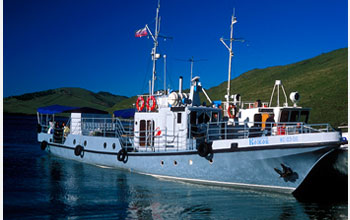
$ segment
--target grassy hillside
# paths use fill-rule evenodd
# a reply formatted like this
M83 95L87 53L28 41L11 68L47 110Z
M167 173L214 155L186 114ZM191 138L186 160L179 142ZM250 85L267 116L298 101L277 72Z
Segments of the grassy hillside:
M348 100L347 94L348 90L348 48L343 48L309 59L296 63L288 65L271 67L263 69L254 69L243 74L231 81L231 94L240 93L243 101L252 101L259 99L265 101L269 101L271 95L275 80L280 79L284 85L288 98L290 93L297 90L301 96L301 100L298 104L300 106L312 108L309 123L330 123L334 126L338 126L342 124L347 124ZM227 81L215 87L206 90L212 100L223 100L226 93ZM131 108L136 101L136 97L131 97L113 106L109 111L126 108ZM205 100L203 95L200 100ZM204 86L206 82L202 82ZM293 104L288 100L289 104Z
M102 110L105 110L110 107L119 102L128 98L124 96L119 96L106 92L93 93L93 92L84 89L78 88L59 88L50 90L32 93L24 94L19 96L15 96L9 97L4 99L4 113L12 113L31 114L35 114L38 107L56 104L72 106L83 107L90 107Z
M245 73L231 81L232 92L241 94L242 100L251 101L258 99L269 101L275 80L280 79L284 85L287 95L294 91L298 91L301 96L301 101L297 104L300 106L313 108L312 110L309 123L320 123L329 122L334 126L338 126L342 124L347 124L348 100L347 94L348 88L348 48L340 49L306 60L296 63L284 66L279 66L262 69L255 69ZM225 82L208 90L209 96L214 100L222 98L226 92L227 82ZM288 100L290 105L292 103Z

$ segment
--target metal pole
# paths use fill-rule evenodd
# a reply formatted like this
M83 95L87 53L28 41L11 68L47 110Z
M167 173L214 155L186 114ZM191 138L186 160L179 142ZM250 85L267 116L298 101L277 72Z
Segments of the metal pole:
M156 19L155 30L154 47L152 50L153 67L152 78L152 84L151 95L155 94L154 93L155 76L156 74L156 60L158 41L157 43L158 34L159 18L158 19L159 15L160 1L158 1L158 6L156 12Z
M233 25L235 22L234 15L232 15L231 22L231 26L230 39L229 56L229 60L228 79L227 92L227 96L226 100L228 104L229 103L230 89L231 72L231 66L233 54L232 48L233 36Z
M191 70L190 83L190 89L192 84L193 70L193 63L194 61L193 56L190 61L191 63Z
M167 94L166 85L166 55L163 55L164 61L164 94L166 95Z

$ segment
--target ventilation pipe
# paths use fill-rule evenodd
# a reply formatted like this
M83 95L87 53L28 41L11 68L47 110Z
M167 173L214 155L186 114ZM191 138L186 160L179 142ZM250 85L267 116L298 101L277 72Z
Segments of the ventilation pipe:
M184 77L180 76L179 81L179 94L182 94L183 86L183 78Z

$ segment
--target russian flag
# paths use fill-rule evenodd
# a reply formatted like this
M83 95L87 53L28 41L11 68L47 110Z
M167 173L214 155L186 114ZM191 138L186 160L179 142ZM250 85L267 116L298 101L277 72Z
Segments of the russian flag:
M140 29L135 32L135 37L140 37L147 36L148 35L147 28L145 27L142 29Z

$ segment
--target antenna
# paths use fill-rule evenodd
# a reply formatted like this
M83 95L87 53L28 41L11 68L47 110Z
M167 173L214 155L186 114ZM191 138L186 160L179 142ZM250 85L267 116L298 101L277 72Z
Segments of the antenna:
M182 59L175 59L178 61L190 62L191 64L190 75L191 73L190 78L190 88L192 84L191 84L193 76L193 68L194 62L207 61L209 60L207 59L202 59L194 60L194 59L193 55L192 57L186 60Z
M157 53L158 41L159 32L160 28L160 19L159 15L160 5L160 0L158 0L158 6L156 12L155 32L154 36L146 23L146 27L152 38L154 42L154 46L152 49L151 54L153 62L152 78L151 87L151 93L149 94L153 95L154 93L154 87L156 75L156 60L160 58L161 57L160 54Z
M161 56L158 52L157 54L158 41L158 37L160 37L164 39L164 40L168 39L172 39L172 37L165 36L159 35L160 31L160 25L161 17L159 16L160 6L160 0L158 0L158 4L156 12L156 16L155 21L156 19L155 26L155 31L153 35L147 24L146 25L147 30L150 34L152 38L154 43L154 47L152 49L151 54L153 63L152 78L151 87L151 91L150 95L152 95L154 94L154 90L156 77L156 62Z
M233 36L233 25L238 22L235 16L235 9L233 9L233 13L231 18L230 33L230 38L228 39L220 38L220 40L228 50L229 52L229 59L228 76L227 91L226 100L227 104L226 108L228 108L230 96L230 92L231 76L231 72L232 58L234 55L232 48L232 45L234 41L237 41L244 42L244 39L234 39ZM228 40L230 41L230 46L229 46L224 42Z

